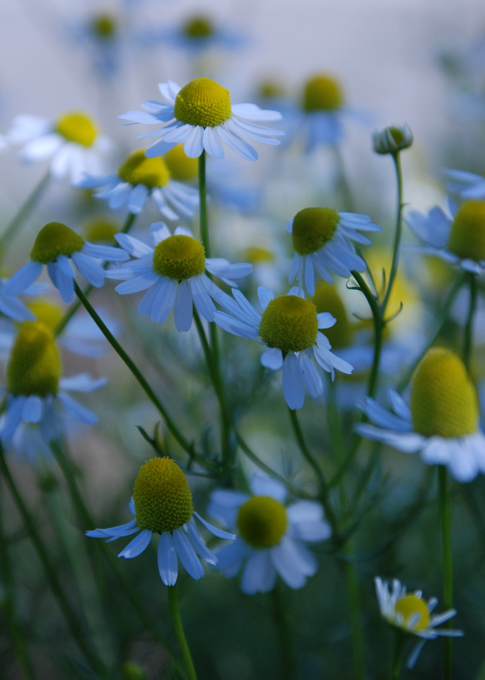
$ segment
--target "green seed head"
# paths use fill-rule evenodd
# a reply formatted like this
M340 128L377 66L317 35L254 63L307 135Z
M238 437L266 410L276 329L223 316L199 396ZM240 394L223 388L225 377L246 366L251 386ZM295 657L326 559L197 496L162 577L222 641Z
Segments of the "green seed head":
M286 511L284 506L279 502L271 497L261 496L255 496L241 505L237 517L237 526L240 534L244 541L254 548L259 549L270 548L278 544L286 533L288 522Z
M170 179L170 174L165 162L162 157L148 158L145 155L145 150L141 149L131 154L118 169L118 174L120 179L133 185L143 184L150 188L164 187Z
M300 211L294 217L292 232L292 239L294 251L303 256L310 254L319 250L332 238L338 226L340 220L338 211L327 207L321 208L307 208Z
M185 280L203 273L205 268L205 251L203 245L198 241L187 235L173 235L163 240L155 247L153 259L153 268L156 273L178 281Z
M7 388L10 393L16 396L20 395L29 396L33 395L44 397L57 393L61 371L61 363L58 349L55 343L53 334L44 324L37 322L24 322L20 327L13 346L7 368Z
M214 127L222 124L231 117L231 106L230 91L209 78L198 78L191 81L180 90L176 97L174 109L174 113L177 120L186 124L205 127Z
M318 327L317 311L315 305L307 300L294 295L285 295L274 298L269 303L262 316L260 327L260 334L262 339L269 347L278 348L284 352L295 351L301 351L315 345L317 337Z
M468 200L462 204L457 213L452 225L448 245L449 250L460 258L468 258L478 262L485 259L485 200Z
M307 81L304 90L302 106L305 112L324 111L334 111L340 108L344 102L343 92L340 83L330 75L322 74L314 77Z
M47 264L56 260L58 256L63 255L69 257L74 253L80 251L83 247L85 242L84 238L62 223L52 222L45 225L38 233L32 249L30 253L30 260Z

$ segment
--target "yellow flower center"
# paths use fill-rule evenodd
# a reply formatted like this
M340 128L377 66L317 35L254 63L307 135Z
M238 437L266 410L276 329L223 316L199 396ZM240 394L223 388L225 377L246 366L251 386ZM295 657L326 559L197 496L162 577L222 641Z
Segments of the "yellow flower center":
M295 215L293 223L292 235L293 247L296 252L302 256L310 254L319 250L332 238L338 226L340 218L337 211L327 207L321 208L307 208L300 211Z
M315 345L318 331L317 311L314 304L304 299L294 295L284 295L275 298L269 303L262 316L260 327L260 334L263 341L270 347L279 348L284 352L295 351L301 351Z
M244 261L254 264L266 263L270 263L274 262L274 254L268 249L261 247L256 246L252 246L245 249L243 257Z
M94 142L98 131L92 119L85 114L80 112L72 112L60 117L55 126L55 131L69 141L74 142L86 147L90 147Z
M306 112L321 111L332 111L336 110L342 106L344 101L343 91L339 82L329 75L322 74L314 77L307 81L304 90L302 107Z
M237 517L237 526L240 534L244 541L254 548L261 549L273 547L279 543L287 530L288 520L285 508L281 503L271 497L263 496L255 496L241 505Z
M60 356L51 331L44 324L37 322L26 322L21 325L15 340L7 367L7 389L11 394L28 396L35 395L42 397L57 393L61 370Z
M102 13L94 17L91 22L91 30L96 37L107 41L111 39L116 35L117 29L117 23L115 18L111 15Z
M163 157L172 178L177 181L185 182L190 181L198 177L198 158L190 158L185 155L183 144L179 144L166 153Z
M183 31L186 37L193 39L207 38L213 35L214 31L213 26L207 17L201 16L196 16L188 20L187 20L183 28Z
M170 181L170 174L166 164L162 157L148 158L145 155L145 150L141 149L129 155L128 157L118 169L118 175L123 181L134 185L143 184L150 188L155 188L164 186Z
M333 348L338 348L350 346L352 339L353 329L348 317L345 307L335 285L331 285L324 281L320 281L316 286L315 294L312 300L316 307L318 313L329 312L333 317L337 319L337 323L332 327L325 329L325 334Z
M423 598L410 594L400 599L396 602L395 609L396 613L400 613L403 617L403 627L408 627L410 620L417 615L420 616L419 620L409 629L412 631L416 631L428 629L430 622L430 617L428 607Z
M258 89L258 94L261 98L265 99L269 99L282 98L285 96L285 90L282 84L276 81L270 80L265 80L259 84Z
M191 81L180 90L176 97L174 111L176 119L183 123L195 126L214 127L222 124L231 117L231 102L229 90L208 78L198 78Z
M198 241L189 236L183 235L173 235L158 243L154 250L153 263L154 271L158 274L178 281L185 280L203 273L205 268L205 251L203 245Z
M46 299L38 299L30 302L27 306L34 316L36 321L39 322L52 331L57 327L64 315L62 307L50 300Z
M45 225L38 233L29 256L31 260L45 264L55 261L58 256L63 255L69 257L75 252L80 251L83 247L85 242L84 238L62 223L52 222Z
M156 533L171 532L187 523L193 515L193 509L192 496L186 476L177 463L168 457L151 459L142 466L135 481L133 493L137 523L142 530L149 530Z
M413 378L411 401L412 420L415 431L425 436L440 436L446 438L457 438L476 433L479 414L476 391L461 360L452 352L443 348L435 348L428 351L418 366Z
M97 244L103 244L114 245L115 243L114 235L119 232L119 227L113 222L104 218L96 218L91 220L87 223L85 228L86 238L89 242Z
M462 204L457 213L452 225L448 245L449 250L460 258L469 258L475 261L480 261L485 259L485 200L469 200Z

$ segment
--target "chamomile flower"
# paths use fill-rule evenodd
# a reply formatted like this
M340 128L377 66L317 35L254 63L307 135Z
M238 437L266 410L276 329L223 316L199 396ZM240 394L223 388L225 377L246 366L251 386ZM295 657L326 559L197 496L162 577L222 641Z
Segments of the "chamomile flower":
M366 269L366 262L356 254L352 241L367 245L371 243L369 239L357 231L379 232L381 228L371 222L371 218L362 214L342 212L326 207L307 208L300 211L287 223L286 231L292 234L292 242L295 253L289 276L290 285L296 278L301 288L305 287L310 296L315 294L315 273L329 283L333 283L331 271L346 278L351 277L351 270L362 271Z
M413 635L421 638L408 660L407 665L409 669L413 667L426 640L436 639L440 636L457 637L463 636L463 632L459 630L452 630L438 627L456 615L456 610L452 609L437 615L432 614L438 602L437 598L432 598L427 601L423 598L421 589L408 594L405 586L398 580L394 578L391 591L388 584L379 577L375 577L376 593L381 616L392 626L409 635Z
M463 270L476 274L481 274L485 266L485 200L471 199L465 201L458 209L450 200L449 205L452 216L448 216L441 208L435 207L425 216L413 210L406 218L408 225L419 239L424 242L425 246L420 248L421 252L439 257L450 264L457 265Z
M193 579L198 580L205 574L199 558L213 565L217 564L217 558L206 546L199 533L194 516L214 535L220 538L233 540L237 537L211 525L194 511L191 491L185 474L175 461L167 457L148 460L141 468L135 481L130 509L135 518L127 524L106 529L98 529L86 532L87 537L106 538L107 542L119 538L137 534L118 556L130 559L139 556L148 546L154 533L160 535L158 546L158 569L162 582L168 587L176 584L178 573L178 558L187 572Z
M394 126L387 127L380 131L373 134L373 146L376 153L383 155L389 154L393 155L410 147L413 142L413 135L411 129L406 125Z
M118 117L131 122L157 125L164 123L164 127L138 138L159 137L146 151L147 158L152 158L164 154L177 144L183 142L186 155L192 158L198 158L204 150L210 155L220 159L224 157L223 142L243 158L254 161L258 158L258 153L243 137L271 145L277 145L280 141L273 138L285 133L260 125L257 121L272 121L282 118L279 112L261 109L256 105L247 103L232 105L230 91L209 78L196 78L182 88L172 81L159 84L159 89L169 104L149 100L142 105L143 111L132 111Z
M485 177L469 172L458 170L453 170L451 169L446 171L446 175L454 182L449 183L447 187L450 192L458 194L463 199L485 199Z
M237 48L244 44L245 40L243 35L227 27L217 26L214 22L211 17L201 14L191 16L187 17L183 23L177 26L165 28L154 32L154 37L157 36L162 40L167 42L174 47L198 55L214 47L226 49L232 49Z
M388 396L393 413L386 410L373 399L366 397L361 406L372 424L360 424L355 427L359 434L370 439L380 441L406 453L420 452L422 460L429 465L446 465L455 479L460 482L470 482L480 473L485 473L485 437L479 428L479 410L476 390L461 360L451 351L441 348L433 348L426 353L413 375L410 408L395 391L390 390Z
M69 176L71 180L75 182L81 179L84 173L99 174L104 171L104 159L111 150L112 146L111 141L106 137L100 134L95 122L84 112L69 112L54 120L28 115L17 116L14 120L12 127L6 135L10 143L24 145L19 154L22 161L32 163L51 157L50 172L53 177L60 179Z
M117 173L100 177L88 175L74 186L85 189L101 189L100 193L94 193L95 198L108 200L110 208L115 209L127 205L130 213L137 214L141 212L150 196L164 217L169 220L175 220L179 217L192 218L199 202L197 189L172 179L169 169L162 157L149 158L145 157L145 150L141 149L132 153L119 167Z
M22 292L38 278L45 264L52 283L58 289L63 301L69 303L74 298L74 273L71 262L72 261L80 273L92 286L99 288L103 286L106 273L100 261L107 260L111 262L125 262L129 257L122 249L109 246L91 244L78 234L62 223L52 222L47 224L39 231L30 254L30 261L25 265L10 279L5 288L5 292L10 295L16 295Z
M213 318L221 328L234 335L257 341L267 346L261 357L261 365L274 371L282 370L282 381L283 391L287 405L293 410L303 408L306 390L314 399L322 394L324 387L319 372L312 361L312 355L320 367L334 378L336 369L347 374L352 373L352 366L332 353L330 342L320 330L334 326L336 319L329 313L318 313L314 304L304 298L304 292L298 288L292 288L287 295L275 296L269 288L258 287L258 298L264 313L258 313L240 291L233 289L234 300L225 301L224 307L232 313L216 311Z
M85 373L70 377L62 377L60 354L52 333L43 323L26 321L20 326L12 348L6 371L6 413L0 434L3 443L8 444L22 422L39 425L44 441L48 443L59 435L59 426L54 407L58 401L70 415L84 424L95 424L98 417L71 397L68 392L90 392L98 389L106 384L106 378L94 379Z
M226 525L228 530L238 534L237 539L217 552L218 563L216 568L229 578L235 577L242 569L241 590L249 595L274 589L277 575L281 577L290 588L299 589L306 584L307 578L315 574L318 567L317 561L305 544L329 539L332 529L324 519L321 504L310 501L300 501L286 506L287 492L284 486L272 478L256 474L250 482L251 495L237 491L217 490L212 493L208 513Z
M246 263L230 264L227 260L220 258L206 258L203 244L193 238L189 230L179 226L172 236L166 224L159 222L151 225L151 231L154 248L131 236L117 233L116 238L121 248L137 260L124 263L121 267L107 272L107 278L124 281L114 288L119 294L129 294L146 290L138 309L142 316L150 315L152 321L161 324L166 320L173 308L175 325L178 331L188 331L192 325L193 311L193 303L201 315L208 321L214 321L215 306L213 300L224 306L232 299L225 293L207 276L206 271L220 278L229 285L235 285L233 280L248 275L252 269L252 265Z

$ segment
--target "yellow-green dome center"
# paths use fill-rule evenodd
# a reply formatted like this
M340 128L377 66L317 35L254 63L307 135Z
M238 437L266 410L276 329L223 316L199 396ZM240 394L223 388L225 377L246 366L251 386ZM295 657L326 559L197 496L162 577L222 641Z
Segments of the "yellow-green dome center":
M134 185L143 184L150 188L164 187L169 181L170 174L166 164L162 157L148 158L145 155L145 149L134 151L119 167L118 174L123 181Z
M457 213L451 228L448 246L449 250L460 258L467 258L477 261L485 260L485 200L469 200L462 204Z
M310 254L319 250L332 238L338 226L340 220L338 211L327 207L307 208L300 211L296 214L293 221L292 236L293 247L296 252L303 256Z
M343 91L339 82L334 78L328 75L322 74L314 77L307 81L304 90L302 106L306 112L323 111L333 111L338 109L343 105L344 101Z
M153 259L153 267L155 272L159 274L178 281L185 280L203 273L205 268L205 251L203 245L198 241L187 235L173 235L163 240L155 247Z
M254 548L259 549L270 548L278 544L286 533L288 522L286 511L284 506L279 502L271 497L263 496L255 496L241 505L237 517L237 526L240 534L244 541Z
M284 352L295 351L301 351L315 345L318 329L317 311L315 305L307 300L294 295L285 295L277 297L270 301L262 316L260 327L260 334L263 341L270 347L279 348Z
M60 117L55 126L55 131L69 141L74 142L86 147L90 147L94 142L98 132L94 123L90 117L81 112L73 112Z
M95 16L91 22L91 29L93 34L99 39L107 41L115 37L117 30L117 22L114 16L104 13Z
M164 155L164 159L171 176L175 181L188 182L198 177L198 158L189 158L185 153L183 144L178 144Z
M337 321L335 325L329 328L325 329L325 333L332 347L335 349L349 346L352 341L353 330L344 305L336 287L324 281L320 281L316 286L315 294L312 300L316 307L318 313L329 312Z
M428 628L430 623L430 617L428 607L423 598L410 594L398 600L395 606L395 611L403 616L403 627L408 628L413 631L420 631ZM420 619L409 628L409 622L417 615L419 615Z
M102 244L115 245L116 242L114 237L117 232L118 234L119 226L109 219L99 217L90 220L85 226L85 232L87 241L97 244Z
M69 257L75 252L80 251L83 247L85 242L84 238L62 223L52 222L45 225L38 233L29 256L31 260L45 264L55 261L59 255L64 255Z
M198 78L191 81L180 90L176 97L174 111L176 119L183 123L195 126L214 127L222 124L231 117L231 102L229 90L208 78Z
M212 36L214 32L213 26L210 20L204 16L196 16L187 20L183 28L183 31L186 36L191 39L195 39L208 38Z
M7 388L10 393L16 396L20 395L27 396L35 395L41 397L57 394L61 370L61 363L58 349L55 343L53 334L44 324L37 322L24 322L20 327L15 340L7 367Z

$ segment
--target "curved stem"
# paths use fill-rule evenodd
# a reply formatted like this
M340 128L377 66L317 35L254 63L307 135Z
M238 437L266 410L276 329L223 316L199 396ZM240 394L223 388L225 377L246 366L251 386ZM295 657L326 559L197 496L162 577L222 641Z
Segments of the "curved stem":
M356 271L352 271L352 275L357 282L360 290L366 298L372 313L374 324L374 351L373 362L368 382L367 396L373 397L377 389L382 346L384 322L383 321L383 314L376 298L373 294L362 275Z
M472 348L473 332L473 322L476 309L477 299L477 278L475 274L469 272L468 277L468 281L470 293L470 298L468 315L464 331L463 348L463 361L468 372L469 371Z
M398 268L399 260L399 248L401 239L402 231L403 186L400 153L398 152L392 155L396 173L397 185L397 208L396 225L394 237L393 251L391 267L387 289L381 307L382 316L384 319L387 306L392 290Z
M176 635L182 655L187 672L189 680L197 680L197 676L183 628L179 609L177 589L176 585L168 587L169 607L172 620Z
M443 563L443 605L445 610L453 609L453 574L452 551L451 520L451 497L450 482L448 472L446 466L438 465L439 485L439 505L441 521L442 537ZM444 680L451 680L452 676L453 642L453 637L445 637L445 657ZM452 628L451 620L445 623L445 627Z
M0 238L0 249L2 253L11 239L29 216L49 183L50 177L50 171L47 172L11 221Z

